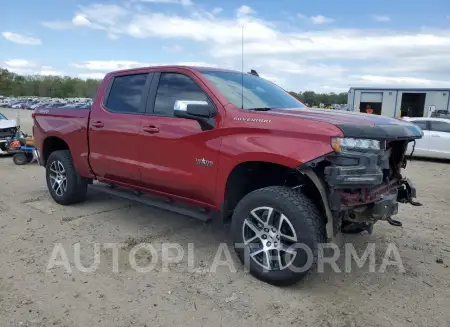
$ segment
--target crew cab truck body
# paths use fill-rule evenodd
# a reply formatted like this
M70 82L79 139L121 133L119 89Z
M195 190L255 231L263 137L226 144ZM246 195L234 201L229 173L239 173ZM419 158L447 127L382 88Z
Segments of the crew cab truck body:
M390 218L397 213L399 202L413 202L415 188L400 172L406 165L405 152L409 142L422 137L422 131L411 123L375 115L309 109L282 89L258 76L220 69L176 66L162 66L120 71L107 74L98 89L91 109L45 108L34 111L34 135L41 165L45 166L49 191L56 202L65 205L84 201L88 185L96 181L133 190L139 193L159 195L174 202L192 205L206 213L224 220L231 219L232 234L239 259L248 264L251 274L272 284L293 284L306 275L305 263L311 263L310 271L317 262L319 244L332 240L341 232L371 231L374 223L379 220L398 223ZM312 251L303 251L305 246Z

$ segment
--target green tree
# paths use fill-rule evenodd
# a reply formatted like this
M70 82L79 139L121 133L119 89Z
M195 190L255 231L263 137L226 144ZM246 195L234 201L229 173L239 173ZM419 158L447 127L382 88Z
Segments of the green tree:
M29 96L52 97L58 98L81 97L92 97L95 93L97 88L100 83L100 80L89 79L85 80L66 76L62 77L56 76L28 75L24 76L13 73L5 69L0 69L0 95L9 96Z
M85 80L67 76L52 76L30 75L22 76L0 68L0 95L11 96L34 96L62 98L77 97L94 97L97 89L101 80L89 79ZM345 104L347 101L347 93L316 93L313 91L295 92L291 91L289 93L304 103L313 106L317 106L321 103L328 104Z

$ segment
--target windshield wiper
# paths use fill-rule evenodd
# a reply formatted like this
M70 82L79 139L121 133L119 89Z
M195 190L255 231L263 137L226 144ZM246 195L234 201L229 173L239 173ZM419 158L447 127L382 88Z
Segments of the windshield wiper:
M246 110L255 111L268 111L272 109L273 108L267 107L261 107L257 108L250 108Z

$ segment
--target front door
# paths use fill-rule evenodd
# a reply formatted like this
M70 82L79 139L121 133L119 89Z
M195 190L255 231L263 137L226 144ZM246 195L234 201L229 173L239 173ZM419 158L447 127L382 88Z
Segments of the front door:
M430 147L430 135L429 124L427 120L413 120L410 122L421 128L424 134L422 138L416 140L415 143L414 150L414 154L418 156L427 156L429 155ZM407 154L410 155L412 151L413 146L413 142L409 142L408 145L408 149Z
M95 107L91 109L89 132L90 163L93 170L98 177L125 183L140 184L139 144L138 140L141 128L142 118L144 112L150 81L153 74L143 73L139 74L114 76L106 93L104 101L95 103Z
M205 129L195 120L174 117L173 113L175 101L180 100L211 101L204 89L199 86L200 80L195 76L190 76L185 72L174 70L155 74L155 80L147 103L148 109L147 115L142 118L140 153L142 183L149 189L209 204L214 204L215 189L219 155L220 141L216 129Z
M430 151L434 152L437 157L446 158L450 158L450 122L443 121L431 120L430 123L430 144L431 146Z

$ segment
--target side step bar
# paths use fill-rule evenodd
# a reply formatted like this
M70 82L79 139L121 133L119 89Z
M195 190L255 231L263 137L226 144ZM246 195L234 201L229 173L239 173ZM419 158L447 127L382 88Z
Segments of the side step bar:
M110 185L102 183L94 183L88 187L91 189L133 201L139 202L151 206L156 207L160 209L169 211L201 220L206 222L211 220L213 216L213 212L201 208L188 206L180 203L170 202L168 199L149 195L116 186L112 187Z

